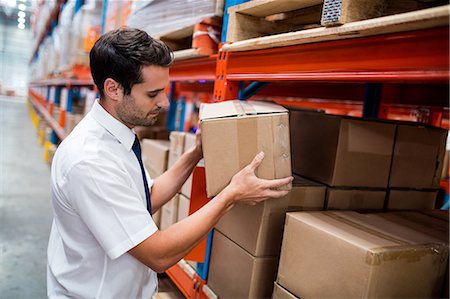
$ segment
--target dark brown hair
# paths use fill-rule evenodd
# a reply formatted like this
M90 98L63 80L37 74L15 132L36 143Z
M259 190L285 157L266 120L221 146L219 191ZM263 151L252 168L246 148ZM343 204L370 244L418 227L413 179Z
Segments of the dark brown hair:
M90 52L90 68L93 79L102 98L104 94L103 86L106 79L111 78L118 82L122 86L125 95L129 95L134 84L142 83L142 74L141 70L143 66L155 65L163 67L169 67L173 61L173 52L163 43L150 37L145 31L125 27L108 32L99 38Z

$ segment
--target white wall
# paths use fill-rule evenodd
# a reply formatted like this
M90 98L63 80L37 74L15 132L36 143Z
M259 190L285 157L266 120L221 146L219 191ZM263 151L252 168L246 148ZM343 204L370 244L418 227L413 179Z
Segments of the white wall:
M15 90L16 94L21 96L27 94L28 76L30 55L33 50L32 47L33 44L31 31L26 29L22 30L18 29L15 23L7 22L6 20L2 20L2 16L0 16L0 86L1 88L0 93L4 93L6 89L11 89Z

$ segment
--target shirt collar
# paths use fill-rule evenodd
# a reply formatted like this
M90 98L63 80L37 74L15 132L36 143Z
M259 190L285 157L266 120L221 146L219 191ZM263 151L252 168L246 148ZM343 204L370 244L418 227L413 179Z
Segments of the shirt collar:
M115 118L101 106L98 99L96 99L90 112L90 113L95 120L110 133L117 138L120 143L129 151L130 151L135 140L135 136L134 132L125 125Z

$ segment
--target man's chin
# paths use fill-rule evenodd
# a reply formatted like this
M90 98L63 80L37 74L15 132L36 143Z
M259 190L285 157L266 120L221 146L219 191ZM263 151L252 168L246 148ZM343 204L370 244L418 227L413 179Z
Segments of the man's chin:
M148 119L144 122L143 123L141 126L149 127L150 126L154 125L157 121L157 116L153 116L155 117L150 117L152 118Z

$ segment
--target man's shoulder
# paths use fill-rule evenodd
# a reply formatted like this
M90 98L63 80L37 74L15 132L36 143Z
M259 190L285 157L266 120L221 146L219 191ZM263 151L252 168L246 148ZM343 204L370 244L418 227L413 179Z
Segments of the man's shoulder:
M55 154L54 158L58 168L70 168L83 161L88 161L106 159L111 159L109 153L111 152L110 148L110 144L113 140L106 130L93 122L89 123L88 121L79 124L59 145Z

